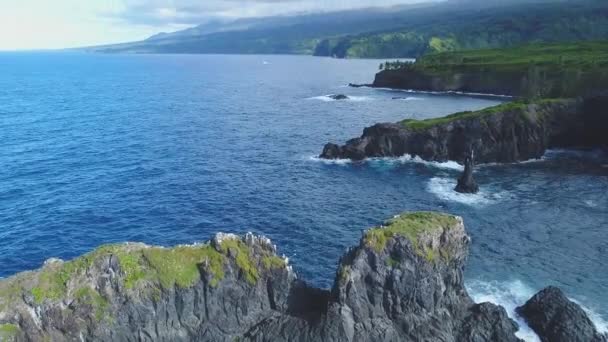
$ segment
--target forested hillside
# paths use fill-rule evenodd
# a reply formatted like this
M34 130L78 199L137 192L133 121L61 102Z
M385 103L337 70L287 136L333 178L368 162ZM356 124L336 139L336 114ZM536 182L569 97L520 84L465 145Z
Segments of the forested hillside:
M310 54L343 58L380 58L417 57L427 53L468 49L507 47L525 43L544 42L563 42L608 39L608 1L601 0L553 1L507 1L452 0L444 2L434 2L415 5L317 14L249 19L226 23L212 23L173 33L156 35L140 42L85 48L96 52L165 53L223 53L246 54Z

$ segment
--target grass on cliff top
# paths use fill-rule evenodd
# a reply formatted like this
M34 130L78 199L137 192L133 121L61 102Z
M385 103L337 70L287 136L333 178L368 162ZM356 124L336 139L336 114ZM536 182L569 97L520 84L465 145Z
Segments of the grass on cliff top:
M447 66L465 66L469 65L478 66L488 65L488 66L554 65L563 68L571 67L580 68L591 68L608 66L608 41L596 41L594 42L584 42L549 44L532 44L509 48L495 49L467 50L429 54L419 59L414 65L423 69L436 67L441 68Z
M52 262L36 272L25 272L0 283L0 310L7 307L25 292L30 292L36 303L41 304L47 300L54 301L63 300L68 294L93 306L97 315L103 316L107 303L103 297L88 285L87 273L101 258L113 255L118 260L124 287L129 290L135 288L142 283L158 284L161 288L168 289L175 286L185 288L192 286L201 278L201 268L211 276L210 285L214 287L225 277L225 264L232 259L248 283L255 284L259 277L258 266L268 270L286 267L285 260L269 252L263 252L258 261L253 255L251 249L241 239L223 239L218 249L210 244L187 246L180 246L172 248L150 247L138 244L105 245L92 252L67 262ZM76 288L73 293L68 293L70 288Z
M486 108L476 111L468 111L451 114L443 117L422 120L406 119L399 122L403 127L416 131L425 130L438 125L447 124L454 121L461 120L484 117L499 113L514 112L518 112L523 115L528 106L532 104L545 104L554 102L563 101L563 99L542 99L531 101L525 100L510 102L506 102L496 106Z
M435 260L435 251L425 246L421 246L419 242L420 235L426 232L440 229L453 227L458 222L455 216L442 213L432 212L414 212L400 215L388 221L385 226L371 229L366 232L364 236L364 244L372 248L377 252L381 252L385 247L388 240L396 236L403 236L410 240L415 249L417 254L424 257L429 261Z
M502 112L515 111L521 111L525 109L529 103L521 101L522 102L508 102L495 106L476 111L468 111L455 113L444 117L435 118L423 120L407 119L401 121L400 123L403 127L415 130L424 130L434 126L449 123L453 121L473 118L477 118Z

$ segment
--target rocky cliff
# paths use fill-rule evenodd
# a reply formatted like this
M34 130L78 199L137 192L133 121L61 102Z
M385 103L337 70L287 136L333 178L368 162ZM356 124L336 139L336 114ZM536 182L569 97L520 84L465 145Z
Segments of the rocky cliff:
M517 328L503 308L489 303L475 304L466 292L463 276L470 241L461 218L439 213L419 212L399 215L381 226L365 232L358 246L351 249L340 260L333 288L329 290L311 288L297 278L286 259L277 256L275 248L268 239L249 234L242 236L219 234L209 243L166 248L135 244L108 245L71 261L49 260L40 270L22 273L0 282L0 341L352 341L519 341L514 334Z
M451 160L462 161L467 153L473 150L476 160L481 163L499 162L504 163L540 158L548 148L567 148L608 147L608 137L600 132L608 130L608 116L605 109L608 104L608 96L600 95L582 99L560 99L512 102L474 112L466 112L453 114L446 117L424 120L404 120L398 123L382 123L366 128L361 137L350 140L342 146L330 143L325 146L320 157L327 159L348 159L359 160L369 157L399 157L407 154L420 157L425 160L442 161Z
M542 97L549 98L586 96L594 93L599 89L608 89L608 44L601 42L580 42L567 44L534 44L503 49L469 50L455 51L425 55L414 63L388 62L383 70L376 75L372 86L427 91L450 91L508 95L522 97Z
M399 340L454 341L518 341L514 334L516 327L502 308L489 304L474 304L463 285L463 270L467 256L469 240L460 218L442 214L428 213L410 213L395 218L384 226L367 231L358 246L350 250L341 260L333 288L328 291L308 287L297 278L285 259L277 256L275 248L267 239L249 234L243 237L219 234L207 244L165 248L134 244L104 246L91 253L71 261L50 260L38 271L22 273L0 282L0 334L6 341L60 341L83 340L110 341L231 341L240 340L263 341L395 341Z

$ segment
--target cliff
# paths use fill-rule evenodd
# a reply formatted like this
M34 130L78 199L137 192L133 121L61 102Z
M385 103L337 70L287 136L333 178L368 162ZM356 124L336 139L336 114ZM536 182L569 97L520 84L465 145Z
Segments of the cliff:
M539 44L503 49L473 50L430 54L422 57L414 63L388 63L387 67L376 75L373 86L379 87L431 91L451 91L507 95L525 97L550 97L555 98L584 96L592 94L598 90L608 88L608 42L581 42L579 43L543 45Z
M297 278L285 258L277 256L276 249L267 238L251 235L218 234L208 243L165 248L130 243L104 246L72 261L48 260L40 270L21 273L0 282L0 341L355 341L443 341L447 342L520 341L515 335L517 326L501 307L488 303L475 304L465 290L463 274L470 241L460 217L430 212L400 214L381 226L366 231L357 246L348 250L339 263L332 290L311 288ZM580 308L566 299L535 305L542 292L526 304L526 313L544 327L555 322L555 313L565 308L576 314L563 316L567 322L561 333L573 335L582 330L605 341ZM539 328L537 332L545 339L547 331Z
M210 243L172 248L153 247L141 244L126 244L105 246L72 261L49 260L41 270L22 273L0 282L0 338L7 341L57 341L80 340L113 341L137 340L146 341L232 341L239 340L262 341L386 341L409 340L474 341L518 341L514 334L516 327L502 308L491 304L474 304L464 288L463 271L468 252L469 239L460 218L438 213L410 213L394 218L384 226L367 231L358 246L348 251L339 264L334 286L330 291L311 288L299 280L285 259L279 257L269 240L249 234L243 237L219 234Z
M599 95L582 99L559 99L512 102L474 112L465 112L453 114L445 117L419 121L410 119L395 123L382 123L366 128L360 138L350 139L343 147L330 143L325 146L320 157L328 159L347 159L359 160L369 157L399 157L407 154L420 157L426 160L441 161L452 160L461 161L472 148L477 162L484 163L498 162L503 163L522 161L541 157L548 148L569 148L608 147L608 139L604 133L608 127L608 117L605 113L605 109L608 104L608 95Z

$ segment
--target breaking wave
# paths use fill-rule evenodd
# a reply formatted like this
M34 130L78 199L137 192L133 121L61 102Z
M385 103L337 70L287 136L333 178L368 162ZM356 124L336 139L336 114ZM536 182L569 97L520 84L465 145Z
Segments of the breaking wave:
M477 280L466 282L467 290L476 303L489 302L504 307L510 317L517 322L520 328L516 336L528 342L540 342L539 338L519 315L515 311L516 307L521 306L537 292L529 286L519 280L505 281L504 282L494 281L488 282ZM578 301L571 299L582 307L592 321L600 332L604 333L608 332L608 322L597 313L591 309L582 305Z
M501 200L512 196L509 192L505 191L497 192L490 192L486 189L481 190L475 194L467 194L459 193L454 190L457 184L456 179L433 177L435 178L430 179L427 186L428 191L442 200L456 202L472 206L483 206L496 203Z

